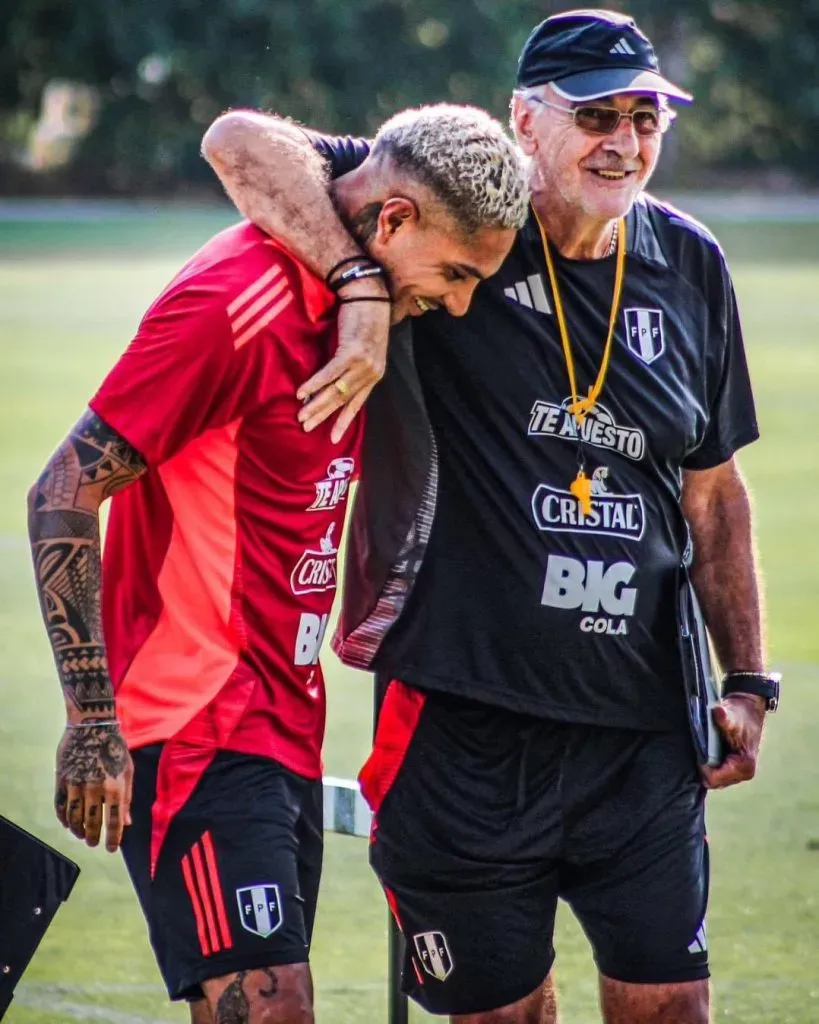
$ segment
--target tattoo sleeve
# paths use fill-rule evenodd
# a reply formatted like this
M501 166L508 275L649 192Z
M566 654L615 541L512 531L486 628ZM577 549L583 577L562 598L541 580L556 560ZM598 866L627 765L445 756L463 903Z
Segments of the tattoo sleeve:
M687 472L683 496L683 507L691 531L695 554L692 569L692 579L722 670L764 671L761 589L754 547L750 498L738 468L732 463L713 470Z
M37 588L42 612L53 651L69 715L75 718L110 717L115 705L106 659L101 617L101 555L99 508L104 500L136 480L147 468L140 454L92 412L88 410L58 449L29 493L28 526Z

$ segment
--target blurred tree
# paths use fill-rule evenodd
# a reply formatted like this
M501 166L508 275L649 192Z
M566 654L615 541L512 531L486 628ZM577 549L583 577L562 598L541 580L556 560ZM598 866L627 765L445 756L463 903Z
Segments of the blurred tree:
M58 0L20 0L0 13L0 159L7 169L37 117L46 83L59 78L95 87L98 97L95 127L74 151L71 164L45 178L46 187L120 193L177 191L187 185L215 185L198 152L202 130L218 112L234 105L274 109L329 131L368 133L393 111L407 105L445 98L485 106L503 118L513 82L517 54L531 27L548 14L572 6L547 0L281 0L89 0L77 5ZM670 140L666 170L698 182L710 170L781 165L819 182L819 87L815 71L819 54L819 0L685 0L677 5L612 0L610 7L629 10L656 41L666 72L694 90L699 100Z
M819 182L819 0L701 0L686 6L689 68L696 87L700 114L695 123L695 151L703 163L727 169L762 168L786 169L813 183Z

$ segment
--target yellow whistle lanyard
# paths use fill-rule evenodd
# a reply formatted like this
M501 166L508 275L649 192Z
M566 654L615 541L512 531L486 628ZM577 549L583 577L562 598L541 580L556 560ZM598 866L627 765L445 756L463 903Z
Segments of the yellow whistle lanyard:
M607 337L601 362L595 382L589 389L587 397L583 398L579 396L573 355L555 269L547 236L540 220L535 210L535 218L539 227L565 361L571 390L572 402L568 410L575 418L578 426L579 458L579 472L570 489L580 503L582 511L586 514L591 513L591 481L586 478L583 454L582 426L587 415L592 412L603 389L610 361L615 329L618 317L625 272L626 252L626 225L622 218L617 223L616 270Z

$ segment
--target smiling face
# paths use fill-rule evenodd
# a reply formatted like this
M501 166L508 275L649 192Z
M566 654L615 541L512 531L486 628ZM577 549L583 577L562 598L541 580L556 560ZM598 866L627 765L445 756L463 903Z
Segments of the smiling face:
M652 95L618 94L582 103L572 103L548 86L541 86L532 98L516 97L513 112L516 133L524 151L533 158L535 169L533 189L540 188L575 212L596 220L606 221L625 216L655 169L661 150L661 134L638 135L630 118L622 118L612 134L604 135L585 131L575 123L572 112L575 107L610 107L624 113L632 113L640 109L659 110L657 97ZM538 98L565 109L544 105Z
M421 216L416 203L403 197L393 197L384 204L379 215L377 229L368 246L371 255L387 269L393 302L392 322L396 323L408 316L419 316L431 309L443 307L452 315L461 316L466 313L479 281L496 273L511 249L516 233L512 228L483 228L465 237L447 213L437 210L433 216Z

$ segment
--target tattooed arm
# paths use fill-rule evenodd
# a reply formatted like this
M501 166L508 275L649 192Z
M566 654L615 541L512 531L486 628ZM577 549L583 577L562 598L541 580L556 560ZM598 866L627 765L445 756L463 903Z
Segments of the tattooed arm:
M132 771L131 759L116 722L114 694L107 666L101 615L101 555L99 508L104 500L136 480L147 469L141 456L95 414L88 410L57 449L29 493L28 525L37 589L64 696L68 723L57 752L55 808L59 821L90 846L97 846L102 828L103 804L107 807L106 846L111 853L117 849L129 817Z

